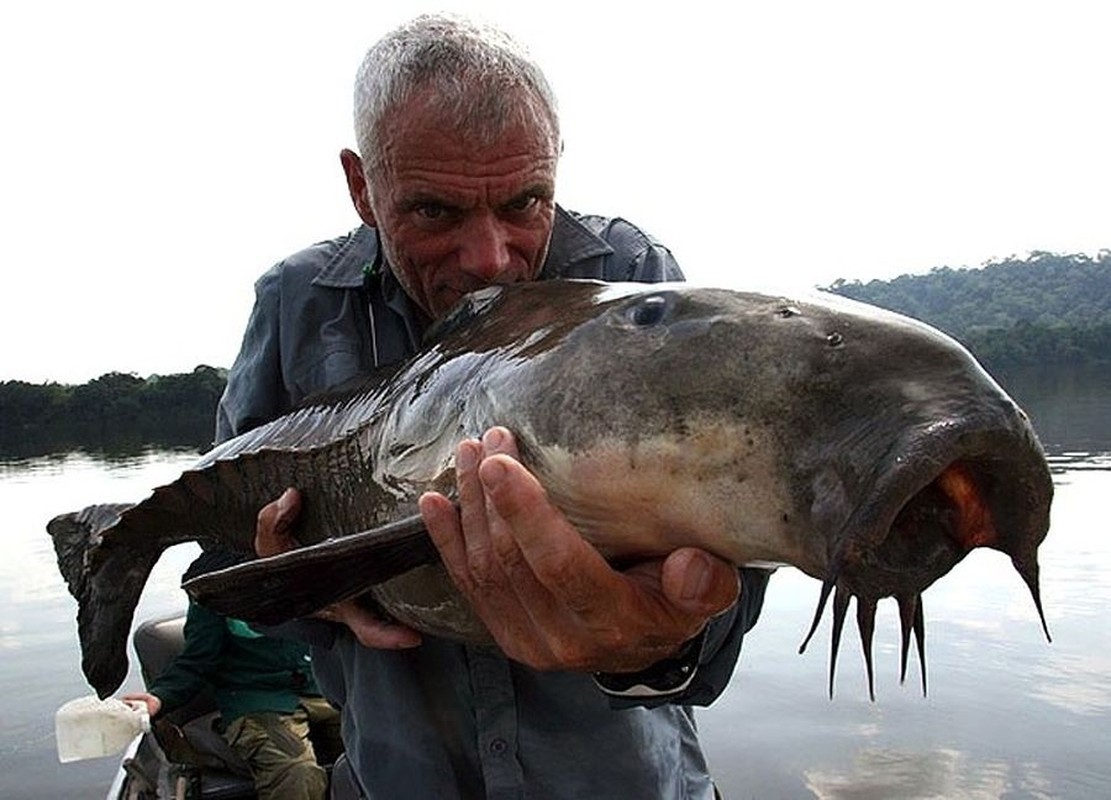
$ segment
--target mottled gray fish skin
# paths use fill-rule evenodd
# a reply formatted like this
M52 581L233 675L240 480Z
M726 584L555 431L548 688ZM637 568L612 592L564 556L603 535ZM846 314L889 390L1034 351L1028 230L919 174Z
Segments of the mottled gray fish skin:
M811 635L829 595L835 598L830 680L849 599L855 597L871 686L871 630L877 600L893 595L899 603L903 628L903 673L912 634L924 669L922 591L978 545L1006 551L1032 592L1039 613L1037 549L1047 532L1053 482L1028 418L963 348L946 335L910 319L829 295L795 299L686 285L616 285L574 281L533 283L485 290L469 297L442 325L437 340L385 383L339 402L309 406L211 450L193 469L140 504L90 524L90 515L62 515L51 522L62 570L80 606L78 616L86 676L102 696L116 689L126 672L125 640L139 591L161 550L183 540L218 541L249 553L257 510L291 484L300 487L306 504L296 534L309 547L195 579L187 588L201 603L248 620L276 623L350 596L370 596L381 610L422 631L467 641L483 641L487 634L452 587L421 527L409 518L426 489L451 490L454 445L497 424L513 430L524 460L583 535L609 557L622 562L667 553L679 546L698 545L740 565L757 562L793 565L824 583Z

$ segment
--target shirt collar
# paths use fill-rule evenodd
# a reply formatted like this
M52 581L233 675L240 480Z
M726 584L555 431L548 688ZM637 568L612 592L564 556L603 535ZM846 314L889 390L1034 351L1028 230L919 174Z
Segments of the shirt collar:
M379 262L379 244L376 230L366 225L361 225L339 240L337 249L313 280L313 284L334 288L348 289L362 286L366 276L371 273Z
M366 276L380 269L386 288L397 284L389 266L382 257L376 229L363 224L342 238L336 251L313 280L314 285L345 289L362 287ZM557 204L549 248L541 274L545 279L563 276L573 263L613 253L612 247L562 207Z
M613 254L613 248L568 211L557 205L549 248L541 274L542 278L553 278L563 276L573 264L592 258Z

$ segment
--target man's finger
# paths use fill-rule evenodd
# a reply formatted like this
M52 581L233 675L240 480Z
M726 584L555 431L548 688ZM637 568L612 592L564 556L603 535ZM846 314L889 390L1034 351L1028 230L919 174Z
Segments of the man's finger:
M677 550L670 554L664 562L661 574L661 583L665 596L679 609L699 617L712 616L728 608L736 602L741 588L738 573L735 566L702 550L688 547Z
M349 628L363 646L376 649L405 649L418 646L421 642L421 634L403 625L382 620L353 600L347 600L331 605L313 614L320 618L344 624Z
M483 462L480 472L484 487L495 512L511 532L516 545L540 582L570 608L580 610L594 606L600 593L607 588L616 589L621 578L598 553L550 502L542 486L518 461L502 456L492 456Z
M254 546L256 553L261 557L276 555L296 548L301 545L290 532L294 521L300 512L301 506L301 496L297 489L290 487L276 500L263 507L258 513Z
M442 562L455 583L462 589L466 589L470 582L466 564L467 553L458 511L449 499L443 495L433 492L427 492L418 499L418 506L430 537L440 554Z
M467 568L474 580L480 583L496 580L499 571L491 544L485 494L478 476L478 468L484 454L484 445L476 440L465 440L458 445L456 453L456 482L459 501L460 523L467 555Z

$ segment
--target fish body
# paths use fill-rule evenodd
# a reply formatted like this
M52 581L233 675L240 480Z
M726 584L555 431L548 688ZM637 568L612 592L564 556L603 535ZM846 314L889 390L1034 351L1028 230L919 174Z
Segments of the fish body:
M427 633L480 642L487 634L452 585L418 521L415 500L427 489L452 492L454 446L496 424L512 429L524 462L583 536L616 563L661 555L683 546L699 546L739 565L757 562L793 565L824 583L811 635L829 595L834 597L834 654L850 598L855 597L870 672L871 623L880 597L895 596L903 618L904 656L912 633L922 654L921 592L977 546L1006 551L1034 596L1039 612L1037 549L1048 529L1052 484L1042 449L1026 416L960 344L920 322L830 295L796 299L679 284L625 285L557 280L493 288L468 296L434 333L432 343L384 381L338 400L309 405L214 448L179 479L132 507L111 506L59 516L50 522L63 573L79 603L78 624L86 676L102 696L116 689L126 673L126 639L137 597L155 560L170 545L195 538L250 553L257 510L293 484L305 501L294 533L308 547L197 578L186 587L197 600L238 618L271 623L299 616L345 597L365 595L394 618Z

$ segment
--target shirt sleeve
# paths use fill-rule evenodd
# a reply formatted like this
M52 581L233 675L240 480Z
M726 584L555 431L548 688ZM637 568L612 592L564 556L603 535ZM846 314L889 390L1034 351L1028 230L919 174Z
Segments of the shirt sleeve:
M288 406L287 394L281 379L279 326L281 299L281 263L261 277L255 284L256 299L244 335L239 353L228 375L227 385L217 408L216 443L223 442L283 413Z
M771 570L740 568L741 596L732 607L710 620L703 632L677 655L638 673L618 675L595 675L595 681L599 688L609 696L611 707L619 709L637 706L654 707L667 703L708 706L724 691L730 680L739 655L744 636L755 624L759 616Z
M210 684L210 679L221 667L227 627L222 617L194 602L190 602L184 627L184 649L150 685L147 690L162 701L164 713L185 704Z
M669 249L649 238L645 246L633 264L629 280L637 282L663 282L682 281L686 279Z
M614 250L603 267L604 279L609 281L650 283L684 281L683 272L669 249L651 235L620 217L606 219L595 217L586 220L599 236Z
M761 612L768 582L773 570L750 568L741 568L741 597L730 611L712 620L708 625L695 677L679 699L670 701L694 705L709 705L723 692L730 680L739 656L744 636L756 623Z

